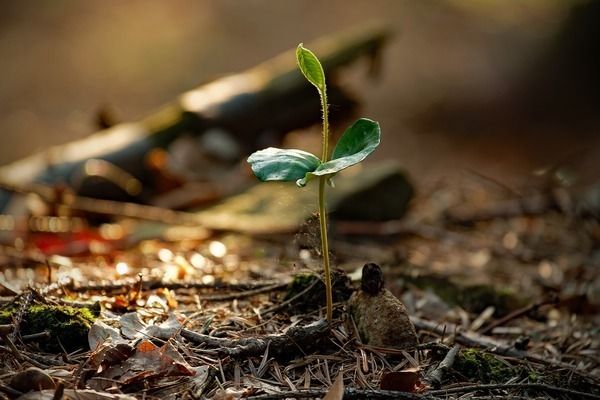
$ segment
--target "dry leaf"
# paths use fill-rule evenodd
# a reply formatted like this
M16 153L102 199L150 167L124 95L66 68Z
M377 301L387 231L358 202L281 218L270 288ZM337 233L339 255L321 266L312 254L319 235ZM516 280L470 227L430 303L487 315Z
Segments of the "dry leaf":
M415 392L419 385L419 368L410 368L400 371L390 372L383 375L380 384L380 389L384 390L408 392Z
M343 373L340 372L334 382L325 396L322 400L342 400L344 396L344 392Z

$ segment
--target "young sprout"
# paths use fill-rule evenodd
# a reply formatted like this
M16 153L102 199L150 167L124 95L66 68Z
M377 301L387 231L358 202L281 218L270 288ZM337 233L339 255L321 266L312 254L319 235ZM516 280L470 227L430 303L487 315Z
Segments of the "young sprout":
M298 186L302 187L315 177L319 178L318 210L327 305L327 320L331 324L333 309L332 289L327 230L327 217L325 199L325 183L330 181L336 173L360 162L376 149L380 142L380 128L377 122L363 118L359 119L344 132L337 143L330 157L329 150L329 119L325 75L322 65L313 52L299 44L296 53L297 62L300 70L307 80L316 87L320 97L322 113L322 154L320 158L308 152L296 149L281 149L272 147L254 152L247 160L258 179L262 181L295 181Z

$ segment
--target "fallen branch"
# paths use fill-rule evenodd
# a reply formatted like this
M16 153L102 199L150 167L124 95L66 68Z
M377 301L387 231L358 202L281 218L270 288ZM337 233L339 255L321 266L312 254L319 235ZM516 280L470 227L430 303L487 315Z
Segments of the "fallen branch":
M138 122L120 124L95 134L85 139L55 147L0 168L0 180L15 184L39 181L51 184L61 182L76 184L72 179L85 170L85 162L90 159L101 159L126 172L149 190L156 185L155 173L145 160L148 153L156 147L166 147L179 136L185 133L200 135L213 128L225 130L236 138L244 152L255 150L265 141L265 131L276 141L289 131L308 126L321 120L319 102L314 99L313 88L297 71L294 49L241 73L224 77L182 94L177 99L154 114ZM314 43L314 48L321 58L325 68L334 77L339 68L365 56L376 57L389 35L384 27L364 27L334 35ZM335 79L330 79L330 97L332 104L343 105L340 109L350 110L355 102L336 83ZM0 190L0 211L9 202L10 196ZM106 191L97 194L107 196Z
M529 305L514 311L508 314L502 318L492 322L483 328L480 332L482 334L487 334L491 332L495 328L504 325L508 322L518 318L531 312L536 310L545 305L551 304L555 304L559 301L555 296L545 299L541 301L533 303Z
M426 375L425 380L430 383L435 387L440 387L442 383L443 375L450 369L451 369L455 361L457 355L460 349L460 345L454 345L447 353L444 358L436 368Z
M202 345L210 347L214 347L217 353L223 356L238 357L259 356L265 353L268 347L270 354L276 357L281 356L291 356L291 345L294 345L304 350L317 346L322 338L329 332L330 328L326 320L319 320L308 325L291 327L288 331L282 334L276 334L259 337L253 337L237 339L220 338L198 333L187 329L182 329L181 334L184 338L197 345Z
M142 290L151 290L163 288L171 290L192 289L203 289L245 291L260 290L270 291L285 287L289 283L277 281L268 281L237 283L217 282L210 284L197 281L181 282L166 282L159 280L142 280ZM78 293L93 291L111 292L122 291L127 291L134 285L139 284L139 280L125 280L109 283L96 283L92 282L81 285L76 284L73 282L64 286L68 291Z

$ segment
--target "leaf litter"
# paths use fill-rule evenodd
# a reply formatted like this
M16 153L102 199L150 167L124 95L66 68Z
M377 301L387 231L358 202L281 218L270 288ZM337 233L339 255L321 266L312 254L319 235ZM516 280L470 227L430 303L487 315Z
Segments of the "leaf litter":
M336 319L325 335L317 328L324 315L321 307L294 315L286 306L266 315L262 312L282 303L294 275L319 271L319 257L305 251L291 235L251 236L233 233L213 233L206 237L172 242L149 238L131 247L115 249L107 253L65 257L55 266L54 280L49 284L44 274L48 267L36 260L35 248L27 247L20 253L3 252L4 269L3 310L12 305L24 311L30 304L89 306L98 303L102 310L88 331L89 348L49 353L41 349L39 343L57 338L45 336L29 338L21 332L27 325L27 315L12 314L2 324L9 325L8 334L3 334L0 392L4 398L54 398L61 389L62 398L116 399L143 398L275 399L294 398L364 398L456 398L462 396L532 396L556 398L598 398L600 373L598 322L598 259L596 247L600 233L599 221L552 209L533 215L522 212L469 223L449 221L447 210L467 204L491 207L505 196L466 178L460 182L442 183L416 200L410 213L404 220L383 222L336 221L333 227L335 264L351 276L367 262L375 261L382 266L387 288L405 303L419 338L418 350L396 350L363 344L342 303L336 306ZM10 379L33 365L51 377L57 388L25 393L10 386ZM426 378L439 368L453 346L460 346L454 361L442 369L439 387L428 383ZM114 222L134 224L130 219Z

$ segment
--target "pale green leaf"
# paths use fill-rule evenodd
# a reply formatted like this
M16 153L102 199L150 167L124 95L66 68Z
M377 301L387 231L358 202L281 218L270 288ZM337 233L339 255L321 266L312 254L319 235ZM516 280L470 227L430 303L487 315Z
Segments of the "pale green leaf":
M308 81L314 85L319 91L324 92L325 90L325 74L321 63L313 52L303 47L302 43L298 45L296 52L297 62L301 71Z

